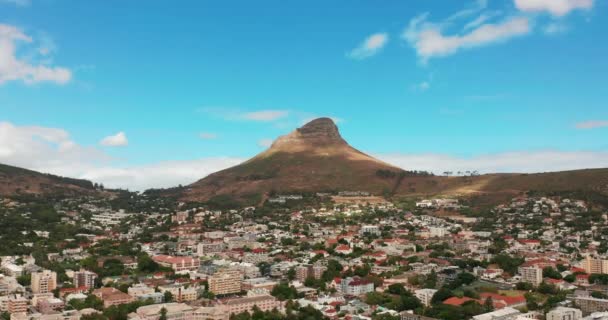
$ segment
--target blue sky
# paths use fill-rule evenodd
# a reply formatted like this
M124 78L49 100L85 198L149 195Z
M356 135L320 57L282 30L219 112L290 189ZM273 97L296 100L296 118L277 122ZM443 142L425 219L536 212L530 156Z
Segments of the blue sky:
M318 116L335 117L344 137L356 147L405 168L439 171L474 168L483 172L506 171L545 171L608 166L608 110L605 87L608 80L608 44L606 40L608 3L593 0L383 1L381 6L373 1L144 1L0 0L0 162L49 172L85 178L134 189L188 183L214 171L239 162L263 150L267 142Z

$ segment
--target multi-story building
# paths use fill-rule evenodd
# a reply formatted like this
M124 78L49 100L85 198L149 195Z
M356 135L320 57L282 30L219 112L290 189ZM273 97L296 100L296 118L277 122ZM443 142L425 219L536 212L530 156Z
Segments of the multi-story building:
M7 312L10 314L18 313L27 312L29 300L19 295L13 295L15 296L10 296L8 299L7 308Z
M51 292L56 289L57 285L57 273L50 270L44 270L40 272L35 272L31 274L31 289L34 294L43 293L47 293Z
M590 256L587 256L583 262L583 267L588 274L607 274L608 272L608 259L595 258Z
M537 286L542 283L543 279L542 269L537 266L529 266L527 267L520 267L518 270L521 276L522 282L530 283L534 285L535 286Z
M263 295L251 296L239 298L233 298L221 300L217 305L224 307L228 314L232 315L241 313L246 312L251 312L256 305L261 311L270 311L274 309L281 309L282 305L276 298L267 294Z
M374 225L363 225L359 231L359 232L361 235L365 235L365 234L377 236L381 235L381 232L378 226Z
M545 319L548 320L579 320L583 318L581 310L574 308L561 307L557 307L547 313Z
M325 266L319 265L302 265L295 268L296 275L296 279L301 282L303 282L308 278L320 279L323 274L327 269Z
M170 292L176 302L184 302L193 301L197 300L198 296L198 292L197 288L193 287L186 288L180 285L167 285L163 286L158 286L160 292Z
M599 312L608 311L608 299L603 299L595 298L588 296L575 296L571 299L577 307L580 308L583 314L589 314L595 312Z
M171 268L177 273L182 273L190 271L194 271L198 270L200 265L200 261L198 258L188 257L184 256L184 257L171 256L163 255L153 256L153 260L162 266Z
M426 289L420 289L415 291L415 295L421 302L423 304L426 306L430 306L432 298L434 295L438 290L425 288Z
M97 278L97 274L83 269L79 271L74 273L73 281L74 287L79 288L79 287L94 288L95 286L95 281Z
M208 278L209 291L217 295L235 294L241 292L242 288L243 275L241 271L232 269L225 269L219 271Z
M220 240L216 241L204 241L197 244L197 255L199 256L203 256L221 252L226 248L226 246L224 242Z
M374 286L373 282L357 277L349 277L341 280L340 284L341 292L346 295L356 296L368 293L374 291Z
M134 301L133 297L115 288L109 287L105 287L103 288L97 289L92 292L94 295L103 300L105 308L115 305L125 304L130 303Z

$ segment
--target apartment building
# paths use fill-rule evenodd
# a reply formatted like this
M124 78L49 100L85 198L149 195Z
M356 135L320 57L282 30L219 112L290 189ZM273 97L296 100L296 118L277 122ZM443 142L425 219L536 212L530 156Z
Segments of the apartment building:
M219 271L213 275L208 278L209 290L213 293L217 295L222 295L239 293L242 289L243 275L241 271L232 269L225 269Z
M92 293L99 298L104 301L104 308L107 308L111 306L116 305L125 304L133 302L135 299L131 296L115 288L109 287L105 287L98 289L94 290Z
M47 293L51 292L57 288L57 273L50 270L44 270L40 272L35 272L31 274L31 289L34 294Z
M8 298L7 307L7 312L10 314L18 313L27 312L29 300L25 298L20 295L13 295L15 296L11 296Z
M588 274L607 274L608 272L608 259L594 258L596 257L587 256L583 262L583 267Z
M83 269L79 270L81 271L75 272L74 271L73 283L75 288L84 287L89 289L95 287L95 281L97 278L97 274Z
M226 310L229 315L238 314L244 312L251 312L256 305L260 310L265 311L270 311L274 309L282 309L282 304L276 298L267 294L263 295L251 296L239 298L234 298L221 300L218 304L218 306L222 306Z
M200 260L197 258L183 256L175 256L159 255L153 257L153 260L162 266L171 268L177 273L182 273L190 271L197 271L200 266Z
M582 312L581 310L574 308L561 307L557 307L547 313L545 319L548 320L578 320L583 319Z
M528 267L521 267L517 270L521 276L522 280L522 282L530 283L534 285L534 286L538 286L543 280L542 269L537 266L530 266Z
M414 293L416 297L420 300L422 304L426 306L430 306L432 298L434 295L438 290L434 289L430 289L426 288L427 289L420 289L415 291Z

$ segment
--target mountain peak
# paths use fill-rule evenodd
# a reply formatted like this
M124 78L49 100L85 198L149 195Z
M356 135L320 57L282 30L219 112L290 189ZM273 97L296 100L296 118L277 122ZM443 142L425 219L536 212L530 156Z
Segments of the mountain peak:
M297 152L314 150L319 147L340 146L347 145L346 141L342 138L336 125L332 119L328 118L318 118L309 122L286 135L282 136L275 140L270 149L270 151Z
M324 117L315 119L307 123L296 130L304 137L316 137L341 138L338 128L332 119Z

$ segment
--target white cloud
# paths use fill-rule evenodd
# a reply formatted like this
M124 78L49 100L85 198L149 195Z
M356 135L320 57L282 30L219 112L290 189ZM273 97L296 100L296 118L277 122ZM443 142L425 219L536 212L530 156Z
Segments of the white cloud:
M72 74L69 69L62 67L53 67L41 62L37 63L33 63L24 59L20 59L16 54L16 45L21 42L29 44L33 43L33 39L14 26L4 24L0 24L0 84L10 81L15 81L20 80L27 84L31 84L41 82L54 82L60 84L65 84L71 80ZM51 53L52 48L47 47L41 52Z
M463 30L466 31L472 29L474 29L499 15L500 15L501 12L497 11L493 12L485 13L480 14L477 18L471 21L464 25Z
M372 56L380 52L384 46L388 43L389 37L387 33L375 33L366 38L359 46L348 53L347 56L354 59L364 59Z
M265 148L269 148L272 145L273 141L272 139L262 139L257 142L258 146Z
M589 120L591 121L586 121L577 123L575 126L579 129L593 129L597 128L608 127L608 120Z
M595 0L514 0L516 8L525 12L548 12L554 16L560 17L564 16L577 9L590 10L593 6Z
M284 118L288 116L289 112L285 110L260 110L262 111L247 112L241 115L241 118L248 120L255 121L262 121L266 122L268 121L272 121Z
M128 140L125 133L121 131L122 132L119 132L114 135L108 136L104 138L100 141L100 144L104 146L109 146L113 147L120 146L127 146L128 144Z
M199 134L199 137L204 140L212 140L217 138L217 134L208 132L204 132Z
M180 185L188 185L210 174L238 164L243 162L245 159L230 157L213 157L193 160L167 161L147 165L135 166L126 166L122 167L112 166L91 167L76 175L77 177L103 183L105 187L114 188L125 188L142 191L151 188L163 188L174 187Z
M103 183L108 188L127 188L133 190L144 190L150 188L169 187L189 184L210 174L241 163L247 159L236 157L214 157L181 161L167 161L133 166L113 164L115 160L96 148L79 145L73 141L68 132L62 129L36 126L18 126L8 122L0 122L0 163L8 164L48 173L77 178L81 178ZM439 174L444 171L471 171L476 170L482 173L499 172L539 172L591 168L608 167L608 152L576 151L537 151L535 152L510 152L466 158L442 154L381 154L375 156L387 162L408 170L425 170L434 172Z
M133 190L144 190L148 188L170 187L189 184L209 174L243 162L245 159L233 157L216 157L182 161L168 161L136 166L115 165L113 159L100 150L93 147L81 146L72 140L69 133L63 129L35 126L18 126L9 122L0 122L0 163L12 165L42 172L77 178L87 179L103 183L106 187L117 188L127 188Z
M72 140L68 132L62 129L36 126L18 126L8 122L0 122L0 163L4 163L40 171L75 176L80 168L109 160L110 158L102 152L94 148L79 145Z
M513 17L496 24L483 24L462 35L444 35L440 25L427 22L427 18L428 14L422 14L412 19L403 34L403 38L413 46L423 63L434 57L439 57L451 55L462 49L472 48L508 40L513 37L527 34L531 31L529 19L523 17Z
M379 159L407 170L423 170L440 174L445 171L478 171L482 173L528 173L558 171L591 168L608 168L608 152L578 151L534 151L532 152L509 152L465 158L442 154L382 154L376 155Z

